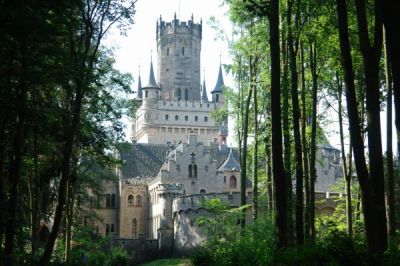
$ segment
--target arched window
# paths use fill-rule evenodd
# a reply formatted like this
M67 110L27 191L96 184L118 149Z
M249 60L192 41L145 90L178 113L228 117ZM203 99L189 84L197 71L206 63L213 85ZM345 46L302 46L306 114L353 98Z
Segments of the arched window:
M197 122L198 120L198 115L197 117L196 115L194 120Z
M116 206L116 198L115 194L112 194L111 197L111 208L115 208Z
M106 236L109 234L110 230L110 225L108 224L106 224Z
M181 52L183 57L184 55L184 47L182 47L182 51Z
M186 87L185 92L184 99L187 100L188 100L188 93L189 93L187 88Z
M206 190L205 189L201 189L200 192L201 194L205 194L206 192Z
M178 121L179 119L178 115L175 115L175 120Z
M107 194L106 197L106 208L110 208L110 194Z
M110 232L113 233L115 229L114 228L114 224L111 224L111 227Z
M229 184L230 188L236 188L237 184L237 181L235 176L231 176L230 179L230 183Z
M220 101L219 100L219 94L216 94L216 102Z
M137 195L136 198L136 206L142 206L142 197L139 195Z
M133 218L132 223L132 238L136 238L137 236L137 222L136 218Z
M181 88L178 88L177 91L177 99L180 100L181 100L182 94Z
M192 176L192 166L191 163L188 167L188 173L190 179Z
M197 177L197 165L193 165L193 175L196 179Z
M188 121L188 116L186 114L185 119L185 121Z
M167 113L165 116L165 120L168 120L169 119L169 115Z
M169 56L169 48L167 48L167 56Z
M206 115L204 118L204 122L207 122L208 121L208 117Z
M128 206L134 206L134 196L133 195L129 195L128 198Z

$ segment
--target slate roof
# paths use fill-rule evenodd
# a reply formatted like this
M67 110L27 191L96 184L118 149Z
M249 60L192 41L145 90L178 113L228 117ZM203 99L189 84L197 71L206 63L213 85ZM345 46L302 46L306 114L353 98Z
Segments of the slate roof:
M171 149L165 144L141 144L125 144L119 148L120 157L124 164L122 168L122 173L124 178L131 178L140 176L145 177L155 177L163 164L168 153Z
M202 93L202 101L203 103L207 103L209 102L208 99L206 88L205 80L203 80Z
M155 78L154 72L153 69L153 64L151 61L150 68L149 79L148 84L143 88L158 88Z
M211 93L216 93L221 92L223 91L224 83L222 72L222 67L220 64L218 75L217 81L214 89Z
M137 99L142 99L143 95L142 89L141 78L139 74L138 81L137 95Z
M230 149L229 155L228 157L222 165L218 168L218 172L228 171L237 170L235 171L240 171L240 166L238 162L236 160L233 154L232 149Z

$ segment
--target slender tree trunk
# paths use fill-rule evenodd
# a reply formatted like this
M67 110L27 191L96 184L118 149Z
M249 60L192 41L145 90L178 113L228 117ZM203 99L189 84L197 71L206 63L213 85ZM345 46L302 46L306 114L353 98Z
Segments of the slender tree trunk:
M288 190L288 210L287 208L288 216L288 222L287 220L288 228L288 239L290 245L293 241L293 216L292 197L293 193L292 186L291 154L291 142L290 138L289 115L289 90L288 67L288 61L287 42L285 38L284 34L282 34L282 53L283 65L282 88L282 111L283 139L284 151L283 156L285 173ZM283 26L285 32L286 24L282 21Z
M310 61L310 68L312 76L312 93L311 128L310 151L310 206L310 239L315 240L316 233L315 224L315 184L317 176L316 165L316 159L317 145L316 141L317 131L317 123L318 125L317 116L317 106L318 98L317 100L318 84L318 79L316 67L316 45L315 41L310 41L309 53Z
M302 103L302 142L303 158L304 176L305 198L305 236L308 240L310 237L310 197L309 174L309 166L308 155L307 134L306 136L307 118L306 87L305 80L304 57L304 48L301 42L300 44L301 60L301 69L302 91L301 95Z
M270 141L270 137L268 136L265 141L266 164L266 173L267 185L268 205L268 210L271 215L273 215L273 204L274 202L273 197L273 193L272 174L272 167L271 152Z
M394 184L393 161L392 138L392 99L393 95L392 90L392 83L390 67L388 60L388 52L386 42L384 42L385 60L385 69L387 92L387 108L386 112L387 116L386 122L387 126L387 133L386 137L387 145L386 159L387 165L387 189L386 198L388 205L388 224L390 245L394 247L396 244L396 230L395 207L395 195Z
M22 40L20 49L22 55L19 82L17 91L15 96L16 106L16 115L15 132L13 137L12 150L12 155L10 161L10 183L8 207L8 216L6 229L4 253L5 265L13 265L14 240L16 229L16 217L18 194L18 187L20 179L20 174L22 159L22 151L24 143L24 133L26 105L27 92L26 75L26 64L27 48L25 40Z
M343 120L342 103L342 84L339 78L339 75L336 71L336 76L338 92L338 112L339 126L340 138L342 158L344 178L345 182L346 198L346 216L347 230L347 234L352 238L352 217L351 194L351 180L350 171L347 166L346 156L344 142ZM350 146L350 152L351 150L351 144ZM351 161L351 155L349 159Z
M272 140L273 172L275 191L276 215L276 227L277 245L279 248L286 247L288 243L287 216L288 207L287 196L287 182L286 180L282 157L282 134L281 119L280 96L280 62L279 27L279 0L271 0L270 3L269 27L270 37L269 41L271 57L271 109L272 131Z
M251 85L253 88L254 92L253 92L254 114L254 140L253 161L253 177L254 181L253 194L253 220L256 221L258 217L258 156L258 118L257 97L256 72L256 71L253 72L255 72L253 76L252 84Z

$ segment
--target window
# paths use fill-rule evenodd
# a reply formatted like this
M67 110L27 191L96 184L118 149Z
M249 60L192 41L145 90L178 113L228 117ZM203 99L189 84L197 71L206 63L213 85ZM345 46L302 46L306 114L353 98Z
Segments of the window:
M178 88L177 93L177 99L180 100L182 96L182 93L180 88Z
M110 232L113 233L114 231L114 224L111 224L111 227Z
M226 183L226 176L224 176L224 183Z
M165 218L166 214L166 209L163 209L163 215Z
M132 238L136 238L137 236L137 222L136 218L133 218L132 223Z
M197 165L193 165L193 173L194 171L193 175L196 179L197 177Z
M185 121L188 121L188 116L186 114L185 119Z
M206 115L204 118L204 122L207 122L208 121L208 117Z
M187 87L185 90L185 96L184 94L185 98L184 98L187 102L188 98L188 92L189 94Z
M110 225L108 224L106 224L106 236L109 234L110 230Z
M145 94L145 98L148 98L148 91L146 89Z
M201 194L205 194L206 192L206 190L205 189L201 189L200 192Z
M106 197L106 208L110 208L110 194L107 194Z
M115 194L112 194L111 197L111 208L115 208L116 206L116 198Z
M138 207L142 206L142 197L139 195L137 195L136 198L136 206L140 206Z
M134 199L133 195L129 195L128 198L128 206L134 206Z
M169 48L167 48L167 56L169 56Z
M192 166L191 163L188 167L188 173L190 179L192 176Z
M198 119L198 116L195 116L195 120L197 123Z
M229 187L232 188L236 188L237 184L237 181L235 176L231 176L230 179Z
M178 115L175 115L175 120L178 121L179 119Z
M169 119L169 115L167 113L165 116L165 120L168 120Z
M219 94L216 94L216 102L220 101L219 100Z
M182 56L184 56L184 47L182 47L181 54L182 52Z

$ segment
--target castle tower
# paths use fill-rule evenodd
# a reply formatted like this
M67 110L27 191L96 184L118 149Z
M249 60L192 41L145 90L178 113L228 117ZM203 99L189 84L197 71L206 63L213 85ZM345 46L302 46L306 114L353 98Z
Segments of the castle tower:
M165 100L200 100L200 57L202 33L202 23L198 24L194 23L193 18L186 22L181 22L177 19L175 14L173 21L167 23L161 19L157 24L156 41L157 39L158 67L158 78L162 92L162 98Z

